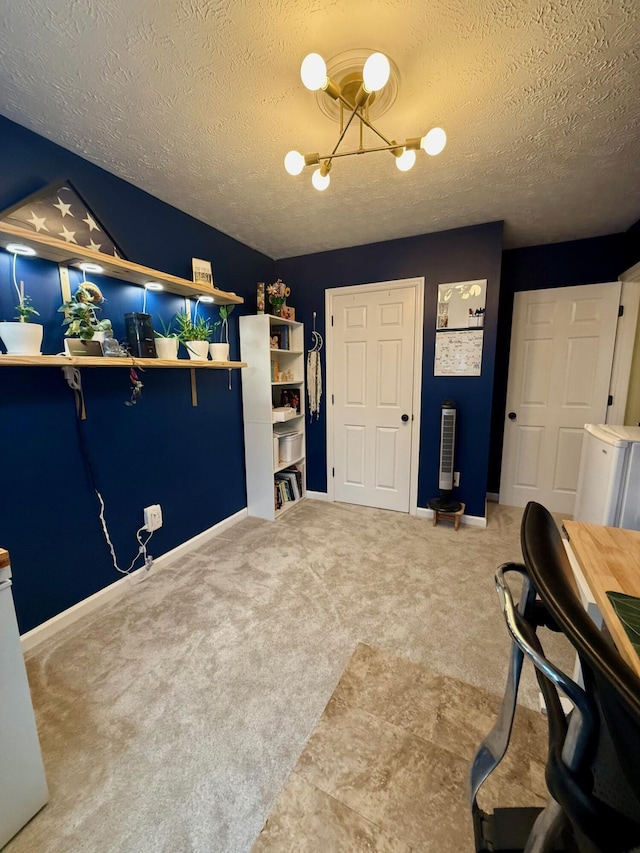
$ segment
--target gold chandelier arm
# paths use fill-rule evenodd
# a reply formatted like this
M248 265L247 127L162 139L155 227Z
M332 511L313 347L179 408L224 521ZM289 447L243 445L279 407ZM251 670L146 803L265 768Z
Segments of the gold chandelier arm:
M357 115L358 109L357 105L356 107L349 108L352 110L350 115L340 135L331 155L328 156L329 162L336 155L336 151L343 139L353 119Z
M393 146L392 141L386 138L362 113L358 113L358 117L363 124L364 124L384 141L389 146ZM350 102L341 95L340 94L339 100L352 111L353 109L356 113L359 107L357 106L354 108Z
M394 151L398 150L402 152L405 146L400 146L396 143L392 142L391 144L383 146L379 146L368 148L364 148L343 152L321 155L317 154L309 155L305 155L306 165L312 165L317 164L324 160L376 152L381 151Z

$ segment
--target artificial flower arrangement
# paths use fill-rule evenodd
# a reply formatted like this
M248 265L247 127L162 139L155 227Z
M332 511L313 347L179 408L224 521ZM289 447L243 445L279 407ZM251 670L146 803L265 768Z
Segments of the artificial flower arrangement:
M290 294L290 289L281 279L277 279L275 283L267 285L267 292L270 304L274 306L274 313L279 314L281 309L284 304L286 299Z

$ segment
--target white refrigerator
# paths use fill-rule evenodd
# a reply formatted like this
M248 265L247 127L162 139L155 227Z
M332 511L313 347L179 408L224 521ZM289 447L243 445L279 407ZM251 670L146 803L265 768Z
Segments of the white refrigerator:
M576 498L573 516L575 520L596 524L640 530L640 427L585 424Z
M48 793L36 726L19 634L12 593L11 570L8 565L0 568L0 707L1 711L0 728L0 847L4 846L47 802Z

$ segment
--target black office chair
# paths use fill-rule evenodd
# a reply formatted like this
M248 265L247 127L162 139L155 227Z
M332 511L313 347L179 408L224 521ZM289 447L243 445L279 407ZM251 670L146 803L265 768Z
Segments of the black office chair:
M507 687L497 722L476 753L470 772L470 796L477 852L509 853L549 853L553 851L578 851L582 853L629 853L640 848L640 680L626 663L605 634L598 630L582 605L558 528L547 509L531 501L524 510L521 528L521 544L525 565L511 563L501 566L496 575L496 585L507 626L513 640ZM533 661L547 712L549 735L546 781L551 800L545 809L494 809L493 813L484 813L476 803L479 788L503 758L509 742L524 655ZM582 668L584 690L546 658L536 631L541 625L563 632L577 652ZM515 606L508 580L513 573L523 576L519 603ZM563 692L575 706L569 715L565 717L559 695Z

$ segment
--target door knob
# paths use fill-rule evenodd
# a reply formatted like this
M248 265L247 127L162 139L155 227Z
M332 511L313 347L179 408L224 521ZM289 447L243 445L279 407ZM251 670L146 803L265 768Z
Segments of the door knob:
M517 416L518 415L514 412L509 412L508 414L508 418L511 420L516 420Z
M408 423L409 418L408 414L403 414L401 418L402 421L406 423L407 421Z

